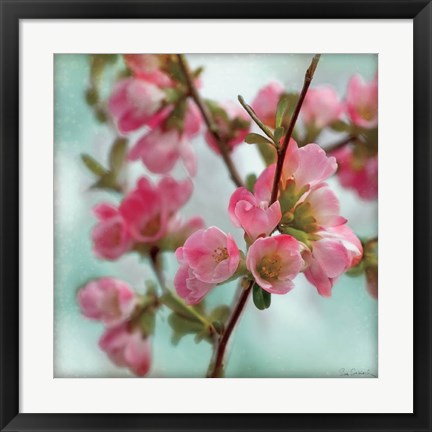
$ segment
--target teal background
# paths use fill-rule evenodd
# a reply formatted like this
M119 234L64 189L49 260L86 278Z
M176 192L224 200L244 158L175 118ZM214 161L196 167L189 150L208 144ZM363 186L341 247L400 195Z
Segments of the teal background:
M90 233L95 221L91 213L92 206L99 201L119 202L117 195L106 192L89 190L93 178L80 162L80 153L89 153L105 164L114 135L109 125L100 125L83 99L89 76L89 56L60 54L55 56L55 206L54 377L133 377L127 370L116 368L96 345L104 327L81 316L75 298L77 288L90 279L102 276L113 276L123 279L140 291L144 289L146 280L154 280L151 269L135 255L128 255L115 262L105 262L94 257L91 248ZM333 289L333 296L329 299L320 297L301 274L296 280L296 288L287 295L279 296L273 295L271 309L259 312L250 301L233 336L226 377L339 377L342 369L364 371L378 376L377 330L378 303L366 293L364 277L341 277ZM273 79L280 80L288 90L300 90L311 55L263 54L220 54L202 55L194 54L187 57L193 66L205 65L201 90L203 95L217 100L237 100L238 93L251 102L258 89ZM207 146L201 136L193 141L199 160L198 175L194 178L195 190L192 198L182 211L183 216L202 215L208 226L215 225L233 234L239 245L243 245L242 233L230 223L226 209L233 187L222 162ZM149 377L204 377L211 355L211 347L205 341L195 345L192 336L186 336L175 348L170 342L171 331L167 323L168 311L161 311L157 319L153 348L153 364ZM377 69L377 55L322 55L313 84L332 84L342 96L350 76L358 72L368 79L373 77ZM342 214L356 233L367 237L377 235L377 203L363 201L350 191L341 188L333 177L329 182L341 200ZM234 153L234 159L243 175L262 170L262 163L253 146L241 145ZM217 287L208 297L208 305L230 304L235 290L235 283ZM172 281L177 265L172 253L164 257L168 281ZM129 173L130 185L134 185L134 179L145 172L145 168L138 162L133 164ZM108 92L118 68L114 67L105 77L104 93ZM176 178L184 178L186 173L180 162L173 173ZM335 141L335 136L323 135L319 144Z

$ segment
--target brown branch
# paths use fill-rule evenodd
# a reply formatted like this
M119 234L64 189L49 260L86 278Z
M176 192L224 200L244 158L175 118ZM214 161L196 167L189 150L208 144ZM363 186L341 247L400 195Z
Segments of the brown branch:
M352 135L350 135L346 137L337 142L336 142L325 147L321 147L328 153L330 153L335 151L344 146L357 139L357 137Z
M279 184L282 173L283 165L286 153L296 122L306 95L315 72L318 62L320 58L320 54L315 54L310 65L305 74L304 83L296 106L290 121L282 146L278 149L276 167L272 190L271 199L269 205L273 204L277 199Z
M202 99L194 83L193 77L186 59L183 54L178 54L177 57L187 83L189 90L191 96L200 111L209 131L213 136L220 151L223 160L230 174L230 177L237 187L244 186L240 176L232 160L227 144L221 135L217 126L214 122L211 114L207 106Z
M211 364L208 372L207 377L212 378L218 378L222 377L224 366L224 358L228 342L233 331L245 306L251 291L254 281L251 281L246 289L243 289L229 318L226 328L218 342L215 348L214 360Z
M166 281L162 268L160 252L160 249L156 246L151 248L149 254L151 265L160 286L163 294L165 294L169 292L168 287L167 289Z

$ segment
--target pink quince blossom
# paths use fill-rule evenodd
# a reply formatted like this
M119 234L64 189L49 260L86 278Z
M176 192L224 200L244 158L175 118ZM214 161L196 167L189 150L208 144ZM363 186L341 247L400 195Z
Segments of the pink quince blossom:
M216 283L208 283L200 281L194 274L194 273L187 263L181 264L174 278L174 284L177 294L185 300L188 305L194 305L199 303L211 289L215 287ZM175 253L180 262L183 260L181 253Z
M291 139L288 146L287 152L285 157L281 179L282 185L282 191L286 186L287 182L294 181L297 191L304 189L309 190L327 179L336 172L337 168L336 158L332 156L328 157L325 151L319 145L312 143L300 148L298 146L295 140ZM257 181L259 185L262 195L270 196L274 179L276 164L270 165L262 172Z
M88 318L101 321L107 326L111 327L124 321L130 316L136 305L136 298L135 294L128 284L120 280L108 277L104 277L99 279L93 280L88 283L78 291L77 298L82 314Z
M173 85L171 78L165 73L161 69L165 55L147 54L125 54L123 57L126 64L132 72L135 77L139 78L152 83L160 87L169 87Z
M309 89L303 103L301 113L303 120L306 125L310 125L318 129L324 128L339 119L344 110L344 106L335 90L329 86L321 86Z
M130 323L125 322L117 326L106 329L99 342L100 347L108 356L113 363L120 367L128 367L132 372L138 376L145 376L150 369L151 363L151 346L149 338L144 336L138 329L130 329Z
M339 225L341 226L325 228L327 230L316 232L320 239L316 241L312 242L311 251L304 251L303 256L307 264L307 267L304 273L308 281L317 288L319 294L325 297L330 297L333 285L342 274L350 268L358 264L361 259L363 252L363 248L360 241L355 235L350 228L345 225Z
M117 82L108 103L109 112L116 122L120 132L125 134L133 131L149 123L156 114L162 108L162 104L165 98L165 93L155 85L146 81L131 77L133 78L127 78Z
M360 75L354 75L348 83L346 98L347 113L353 123L358 126L369 129L374 128L378 125L378 79L377 74L371 82L367 83L364 80Z
M153 173L164 174L170 171L180 158L183 162L190 175L195 176L197 168L196 157L189 140L199 132L202 122L201 116L195 104L189 101L184 121L184 128L182 132L174 128L166 130L161 126L152 130L141 138L137 142L131 150L128 155L129 160L136 160L141 159L145 166ZM173 109L170 108L164 115L165 119ZM158 120L161 123L163 119Z
M231 130L230 126L222 116L214 116L216 124L221 135L226 141L229 151L232 151L238 145L243 142L250 129L250 120L245 110L240 106L231 101L227 101L220 104L220 108L224 109L230 121L238 118L248 123L248 126L243 128L236 128L235 130ZM213 149L215 153L220 154L219 148L212 134L207 130L205 134L205 139L209 146Z
M207 229L198 230L187 239L183 247L176 249L176 256L180 264L186 264L192 271L194 276L202 282L209 284L214 284L223 282L231 277L237 269L240 262L240 252L232 236L213 226Z
M102 203L97 205L93 208L93 212L100 222L94 227L92 232L93 248L95 255L100 258L110 260L115 260L130 250L133 243L133 239L129 233L126 223L124 219L117 208L107 203Z
M317 225L321 228L334 227L344 224L348 221L340 215L340 206L338 198L326 183L320 183L312 189L303 202L304 203L309 205L311 209L310 212L314 219Z
M253 241L262 236L267 236L271 234L280 221L282 216L280 205L278 201L269 206L269 201L260 196L259 189L253 194L244 187L239 187L232 195L230 200L228 209L231 220L235 226L242 227L245 231L250 241Z
M284 92L284 88L280 82L273 81L261 89L259 91L257 95L253 101L251 106L257 115L263 122L265 124L275 129L275 119L276 111L279 100L281 96Z
M202 217L196 216L184 221L179 217L174 216L170 221L168 225L168 230L167 234L172 241L178 244L183 245L187 238L195 232L201 229L204 229L205 225L204 219Z
M257 284L263 289L271 293L278 294L284 294L290 291L294 286L292 281L301 270L304 264L300 251L300 244L294 237L283 234L277 236L262 238L258 238L249 248L246 260L247 267L252 273Z
M349 146L345 146L342 148L337 150L333 153L337 160L339 165L337 176L342 186L356 191L361 198L367 200L375 200L378 196L378 155L360 160L359 160L354 157L353 151Z
M184 205L191 195L193 186L191 180L185 180L179 182L170 177L164 177L155 187L148 178L143 177L137 181L137 187L126 196L120 205L119 211L125 222L131 236L138 242L151 242L156 241L163 237L167 231L169 222L179 208Z
M298 189L307 186L311 188L327 179L337 171L337 163L335 158L331 156L327 156L326 152L318 145L313 143L307 145L299 148L294 140L290 141L286 157L284 162L283 175L284 179L294 178L296 185Z

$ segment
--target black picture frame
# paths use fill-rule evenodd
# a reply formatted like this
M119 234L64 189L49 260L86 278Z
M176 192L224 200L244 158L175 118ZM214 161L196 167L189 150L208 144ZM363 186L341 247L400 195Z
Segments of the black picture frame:
M0 0L1 24L1 134L0 157L1 189L1 249L0 253L1 285L0 315L1 325L1 350L0 431L133 431L196 431L267 431L276 430L299 431L335 431L344 430L369 431L432 431L431 408L432 404L431 389L431 269L431 154L432 134L431 87L432 41L431 36L432 6L430 1L422 0L278 0L233 1L215 0L133 0L43 1ZM414 25L414 295L414 414L409 414L48 414L19 414L19 287L20 279L19 250L19 222L20 218L19 193L19 20L24 19L114 19L118 18L230 18L234 19L257 18L283 18L300 19L329 18L346 19L355 18L414 19Z

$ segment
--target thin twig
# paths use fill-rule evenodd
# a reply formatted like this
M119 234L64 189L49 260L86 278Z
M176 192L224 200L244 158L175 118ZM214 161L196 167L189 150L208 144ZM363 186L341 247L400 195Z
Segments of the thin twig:
M207 376L210 378L220 378L222 375L224 367L224 358L228 342L244 308L251 291L254 281L251 281L246 289L243 289L229 318L226 328L218 342L215 349L214 362L212 362Z
M176 296L173 296L167 286L165 277L162 269L160 253L160 249L157 247L152 247L149 253L152 268L158 281L158 283L161 288L163 294L169 294L171 299L177 300ZM183 307L187 309L189 313L193 315L203 324L209 329L212 336L214 337L218 334L212 323L208 321L206 317L198 313L194 308L181 303ZM163 300L163 296L159 300L163 304L168 307L170 307L169 303Z
M274 137L273 133L269 130L259 118L251 106L246 103L244 99L241 95L238 95L238 99L240 103L247 112L252 119L268 137L272 141L274 141Z
M227 144L221 135L217 126L214 122L211 114L209 111L207 106L202 99L194 83L193 77L186 59L184 55L178 54L177 56L188 86L190 94L200 111L209 131L213 136L220 151L223 160L230 174L230 177L237 187L244 186L240 176L232 160Z
M344 138L339 141L322 148L328 153L330 153L335 151L338 149L343 147L353 141L357 139L357 137L352 135L350 135Z
M150 250L149 254L151 265L160 286L163 294L165 294L169 293L169 291L166 284L166 280L163 272L161 262L160 251L158 247L154 247Z
M277 153L277 158L275 174L272 190L271 199L269 205L273 204L277 199L279 184L282 173L283 165L288 146L299 114L304 100L315 72L318 62L320 58L320 54L315 54L309 67L306 72L303 86L296 106L292 116L282 145Z

